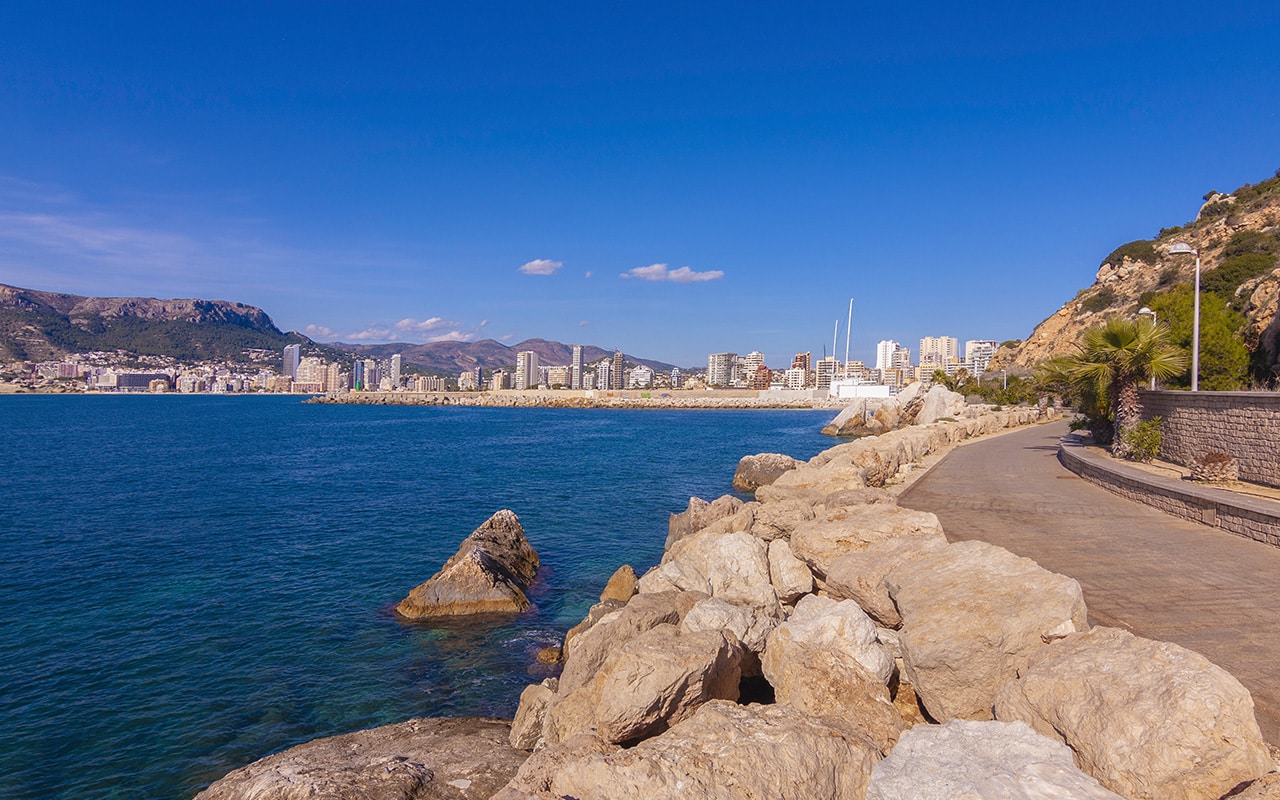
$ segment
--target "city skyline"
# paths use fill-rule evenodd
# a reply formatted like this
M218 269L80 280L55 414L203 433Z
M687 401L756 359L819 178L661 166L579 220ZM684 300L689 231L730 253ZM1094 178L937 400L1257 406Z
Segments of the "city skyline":
M46 4L14 2L0 28L0 283L82 295L226 299L266 308L280 326L323 342L583 340L683 366L748 344L783 366L794 352L822 353L850 295L855 298L852 356L870 363L879 338L912 343L938 331L1003 340L1022 338L1092 279L1101 259L1118 245L1195 218L1202 195L1272 176L1280 137L1280 8L1262 3L1215 16L1190 3L977 9L933 2L901 8L669 5L492 9L476 6L258 5L246 16L226 7L86 6L67 13Z

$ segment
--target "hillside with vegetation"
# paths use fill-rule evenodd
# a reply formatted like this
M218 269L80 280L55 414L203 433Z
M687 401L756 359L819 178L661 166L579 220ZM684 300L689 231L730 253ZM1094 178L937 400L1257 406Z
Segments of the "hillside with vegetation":
M262 353L278 354L285 345L295 343L313 346L310 340L300 334L281 332L265 312L253 306L221 300L132 298L98 298L25 289L0 284L0 361L53 361L74 353L117 352L132 356L166 356L187 362L216 361L245 364L261 360Z
M1208 192L1195 221L1161 230L1156 237L1123 244L1103 259L1094 282L1036 327L1026 341L1005 343L993 361L992 369L1029 370L1049 358L1076 353L1085 331L1119 315L1134 318L1145 308L1155 312L1161 325L1169 325L1172 343L1189 351L1191 342L1195 255L1169 253L1174 243L1184 243L1199 251L1201 259L1201 389L1224 390L1275 384L1280 366L1280 174L1256 184L1247 184L1230 193ZM1168 381L1170 387L1189 384L1189 371Z

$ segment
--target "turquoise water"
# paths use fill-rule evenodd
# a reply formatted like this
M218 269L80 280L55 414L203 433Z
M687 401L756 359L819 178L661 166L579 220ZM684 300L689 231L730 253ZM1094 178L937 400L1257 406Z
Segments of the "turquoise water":
M230 769L308 739L421 716L512 715L522 686L543 677L532 656L579 620L619 563L647 569L660 557L668 513L683 509L690 494L710 498L726 493L739 456L769 450L807 458L834 443L817 432L832 412L558 410L304 405L290 397L0 397L0 599L0 798L187 798ZM531 595L536 607L520 617L433 626L401 623L390 610L408 590L430 576L473 528L504 506L517 512L545 566Z

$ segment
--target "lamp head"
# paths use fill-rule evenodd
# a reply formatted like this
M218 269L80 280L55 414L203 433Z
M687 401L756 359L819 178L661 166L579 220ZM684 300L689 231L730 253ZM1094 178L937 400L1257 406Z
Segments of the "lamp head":
M1197 250L1193 249L1191 246L1183 242L1177 242L1170 247L1168 251L1169 254L1197 254Z
M1142 307L1137 313L1140 315L1154 315L1155 313L1153 310L1147 307Z

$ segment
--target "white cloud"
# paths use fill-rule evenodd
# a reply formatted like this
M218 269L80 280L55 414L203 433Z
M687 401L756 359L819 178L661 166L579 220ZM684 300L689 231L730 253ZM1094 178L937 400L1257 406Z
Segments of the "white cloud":
M514 338L514 334L506 334L499 337L498 340L503 342L510 341Z
M583 320L579 322L579 326L580 328L585 327L591 324L591 320Z
M702 282L714 280L723 277L724 272L720 270L712 270L700 272L696 272L686 265L668 273L668 280L679 283Z
M619 275L624 278L636 278L649 281L668 281L680 283L704 282L718 279L724 276L724 271L716 270L697 272L686 266L670 271L666 263L657 263L652 265L635 268Z
M430 337L426 341L430 343L443 342L468 342L473 340L474 335L459 330L455 330L447 333Z
M392 337L392 331L389 329L383 329L371 327L364 330L349 334L343 338L353 341L389 341Z
M563 266L563 262L546 259L534 259L519 267L519 271L524 274L529 275L547 276L553 274Z
M485 319L479 323L478 327L480 328L484 328L488 326L489 322L489 320Z
M304 334L313 339L319 338L324 339L330 339L337 336L337 331L322 325L312 324L308 324L303 330Z
M400 320L394 324L396 330L414 333L419 332L424 332L454 325L458 323L448 321L440 317L433 317L420 321L410 318L405 318Z
M585 278L589 279L591 278L593 274L590 270L585 273Z

